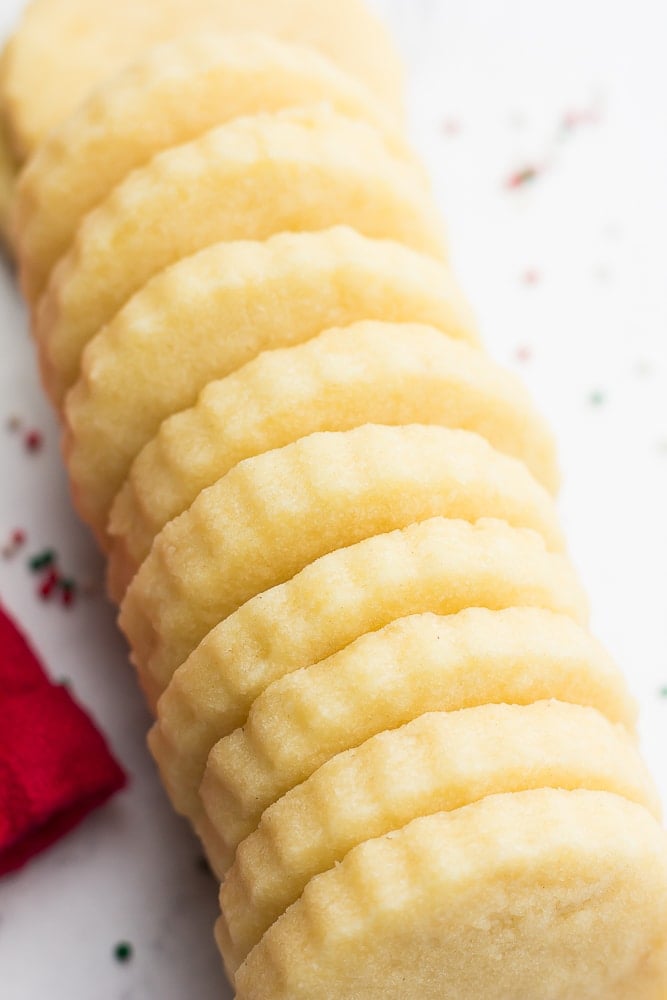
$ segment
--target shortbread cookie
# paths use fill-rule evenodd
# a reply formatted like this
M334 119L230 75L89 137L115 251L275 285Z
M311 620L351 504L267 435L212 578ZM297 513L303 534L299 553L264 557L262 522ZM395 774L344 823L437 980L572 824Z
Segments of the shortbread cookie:
M7 48L4 70L0 84L0 109L9 128L16 157L23 163L52 129L60 124L90 92L157 44L179 38L188 33L224 33L242 31L256 31L316 48L369 86L393 113L400 113L402 102L402 70L400 61L384 27L360 0L341 0L332 6L316 0L250 0L163 0L143 4L133 0L116 0L111 4L95 0L32 0Z
M444 253L441 226L435 206L417 169L389 154L380 133L370 125L343 117L325 107L235 119L188 143L164 152L126 178L83 222L71 250L57 265L36 311L35 326L45 386L57 407L78 376L81 354L86 344L150 278L173 263L217 242L242 239L261 240L283 231L310 231L347 223L370 237L393 239L440 258Z
M152 541L166 523L187 509L199 493L241 461L318 431L350 429L365 423L389 424L430 423L476 431L498 449L523 460L537 479L554 492L558 481L553 438L519 380L499 368L481 352L428 327L369 322L326 332L306 344L263 354L235 374L208 385L193 408L168 419L138 457L115 504L111 521L111 533L120 537L136 568L148 554ZM119 484L116 477L109 483L100 460L107 454L85 438L83 445L70 451L70 468L79 471L74 489L79 498L90 497L89 506L105 511Z
M451 711L491 703L527 704L551 698L596 708L605 715L611 689L618 691L621 680L610 685L607 660L602 662L587 633L565 618L540 609L515 608L498 612L474 607L449 618L425 615L402 619L362 638L328 659L292 673L271 684L254 702L244 727L219 741L210 753L200 792L209 818L228 854L216 860L216 868L224 870L240 842L256 829L264 810L332 757L385 730L396 728L429 711Z
M86 100L40 147L23 173L17 188L13 225L20 264L23 292L34 305L54 264L67 250L83 217L134 169L144 165L159 152L184 143L235 117L323 103L350 117L372 122L385 133L397 154L408 157L407 146L385 108L365 88L313 50L286 44L265 36L204 36L187 37L157 48Z
M9 249L10 237L10 219L17 173L18 165L12 151L2 113L2 82L4 74L4 66L6 58L6 48L0 52L0 243L4 244L4 250Z
M230 374L265 350L302 343L330 327L367 319L428 323L456 338L476 343L475 325L468 308L447 269L430 259L392 242L369 239L342 227L317 233L283 234L262 243L241 242L214 246L170 268L147 285L88 346L83 357L81 378L67 398L64 449L77 508L105 546L108 504L128 474L133 458L157 432L163 419L194 404L201 389L210 381ZM123 522L110 528L120 546L125 545ZM103 498L93 492L95 483L106 486ZM139 558L128 538L130 562ZM127 395L128 379L134 391Z
M657 792L637 749L624 728L613 725L594 709L552 701L526 705L486 705L457 712L427 714L400 728L379 734L357 748L335 757L266 810L256 831L242 842L221 889L220 900L229 940L224 963L234 973L275 920L299 897L311 878L334 867L356 845L399 829L418 817L456 809L490 795L550 787L614 792L646 807L659 819L660 809Z
M476 523L436 518L327 554L282 585L257 596L213 629L177 671L158 703L158 719L149 736L149 744L175 808L201 826L201 805L198 793L208 754L215 742L245 723L252 702L275 680L331 656L367 632L373 632L402 617L425 612L450 615L472 606L499 609L517 606L544 608L583 623L586 619L586 602L580 583L565 556L546 552L543 540L532 531L512 528L501 521L481 520ZM632 729L635 712L606 653L588 637L589 658L603 665L609 688L605 714Z
M357 846L337 867L311 881L300 898L269 930L236 975L236 1000L404 1000L407 994L427 1000L606 1000L663 1000L667 961L667 844L664 831L646 809L608 792L544 789L489 797L462 809L418 819L401 830Z
M16 167L6 141L2 128L0 123L0 239L8 246L10 242L9 233L9 217L13 201L16 177Z
M481 517L494 517L541 532L550 548L561 549L562 539L552 498L530 475L523 464L492 449L485 440L470 432L414 425L399 428L369 425L346 432L315 434L279 449L240 463L213 486L202 492L189 510L165 526L127 592L119 621L132 647L134 659L149 695L161 694L176 669L211 628L257 594L288 579L322 555L369 537L439 515L473 521Z

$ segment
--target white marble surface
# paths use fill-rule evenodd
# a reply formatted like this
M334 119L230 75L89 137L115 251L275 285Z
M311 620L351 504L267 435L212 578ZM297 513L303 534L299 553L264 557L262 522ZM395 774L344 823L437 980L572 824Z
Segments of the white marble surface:
M667 790L667 699L659 694L667 679L667 314L665 235L667 231L667 65L663 55L667 10L662 0L502 0L377 0L376 5L396 27L411 68L411 110L415 139L428 160L449 225L455 264L479 315L486 342L496 358L522 371L559 435L565 481L561 506L573 554L592 595L594 628L622 665L641 704L643 746L664 795ZM0 999L9 1000L218 1000L227 996L210 932L216 909L216 887L198 866L198 845L167 806L143 742L148 722L109 608L100 597L88 597L70 611L37 600L24 556L54 544L65 568L81 579L101 580L101 563L69 505L53 421L39 391L24 313L8 271L0 271L0 545L15 526L28 530L28 549L14 560L0 560L0 596L26 628L55 677L70 677L80 699L94 713L132 777L131 788L23 872L0 883ZM10 414L45 432L45 449L38 455L26 456L20 437L5 430ZM534 164L540 170L534 182L509 191L505 182L515 171ZM11 25L22 0L0 0L0 35ZM123 939L133 943L133 959L123 966L113 961L113 946ZM565 130L564 115L585 119Z

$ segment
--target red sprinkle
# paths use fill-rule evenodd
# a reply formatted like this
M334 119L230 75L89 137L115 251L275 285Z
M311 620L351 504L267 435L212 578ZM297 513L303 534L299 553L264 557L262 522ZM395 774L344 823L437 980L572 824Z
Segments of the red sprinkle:
M54 569L48 571L44 579L38 588L38 592L42 599L46 600L50 598L60 582L59 573Z
M579 126L588 124L589 125L598 124L600 120L600 115L598 111L591 108L577 111L573 110L565 113L562 119L562 127L567 130L571 130Z
M48 600L53 596L58 594L62 606L69 609L75 602L79 592L79 587L76 580L72 577L65 575L60 568L57 553L52 549L45 549L28 560L28 567L31 572L38 575L38 585L35 593L44 600ZM16 531L16 535L22 535L25 541L25 533Z
M26 543L27 539L26 533L21 529L15 529L10 535L6 543L2 546L1 553L3 558L10 559L14 557Z
M516 357L517 361L522 362L527 362L531 360L533 355L531 349L527 346L523 345L517 349L516 353Z
M534 180L538 177L539 171L535 166L527 166L510 175L506 181L505 185L507 189L516 189Z
M522 279L523 283L527 285L535 285L539 282L540 278L540 273L535 269L528 269L523 272Z
M32 430L25 435L24 442L27 451L34 453L41 451L43 444L43 436L38 430Z
M442 129L443 133L448 136L456 136L460 134L462 130L462 126L459 120L452 118L448 118L443 122Z
M71 607L75 601L76 593L76 586L73 580L61 578L59 582L62 598L62 604L66 607Z

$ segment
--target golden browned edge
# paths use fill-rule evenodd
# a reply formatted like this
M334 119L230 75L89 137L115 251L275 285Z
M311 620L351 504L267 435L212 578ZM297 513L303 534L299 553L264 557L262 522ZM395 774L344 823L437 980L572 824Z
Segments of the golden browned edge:
M7 50L6 43L0 55L0 248L5 255L12 259L14 255L11 245L9 230L9 219L13 194L20 166L16 159L12 149L6 123L6 116L4 104L4 64Z

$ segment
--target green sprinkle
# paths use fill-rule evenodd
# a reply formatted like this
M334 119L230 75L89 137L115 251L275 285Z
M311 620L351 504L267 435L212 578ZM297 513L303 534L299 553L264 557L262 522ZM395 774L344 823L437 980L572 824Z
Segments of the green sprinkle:
M31 571L36 572L51 566L53 565L56 559L56 555L54 551L49 548L34 556L30 559L28 564Z
M117 962L121 964L129 963L133 956L133 950L132 945L128 942L124 941L117 944L114 949L114 957Z
M515 189L535 180L538 176L538 171L536 167L531 166L527 166L516 171L509 176L505 183L506 188L511 189Z
M665 698L667 698L667 686L663 686L660 690L659 695L660 693L660 697Z
M589 401L593 406L600 406L604 404L606 400L605 394L601 390L596 390L590 394Z

